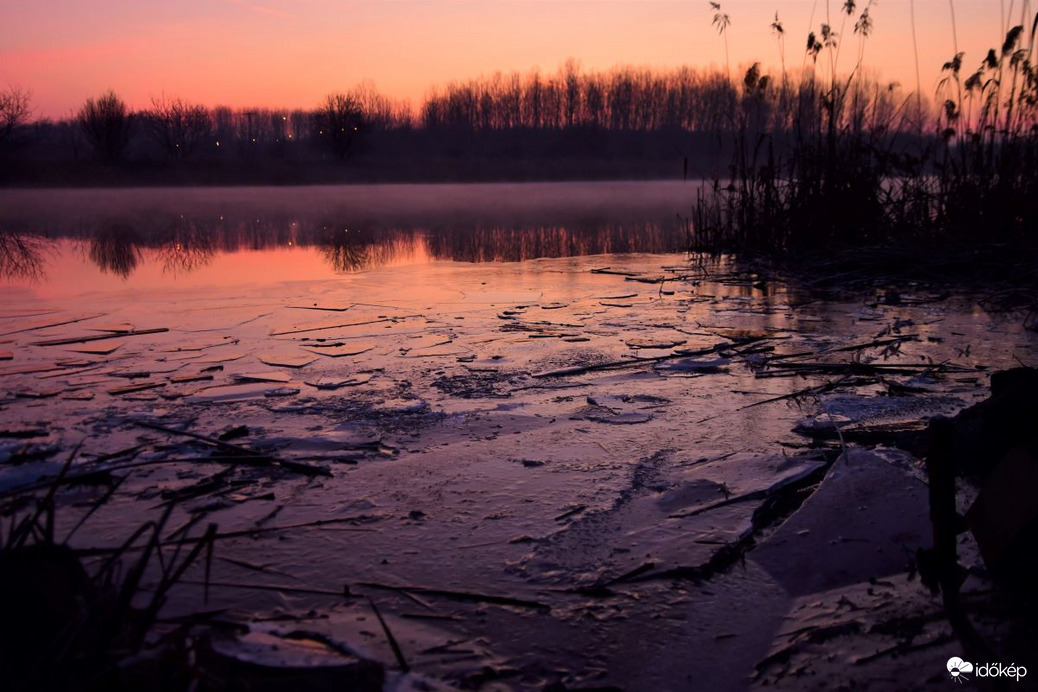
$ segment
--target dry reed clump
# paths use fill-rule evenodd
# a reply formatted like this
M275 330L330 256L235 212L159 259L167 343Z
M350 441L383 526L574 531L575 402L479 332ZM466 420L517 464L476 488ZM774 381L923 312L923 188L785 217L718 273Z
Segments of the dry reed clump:
M849 43L827 23L808 37L804 73L792 80L784 69L778 85L755 65L745 73L731 127L733 156L728 171L699 193L693 217L692 249L796 257L819 250L889 244L909 248L949 246L974 247L987 243L1034 245L1030 229L1038 219L1038 73L1032 62L1038 15L1027 32L1022 23L1009 29L1000 49L992 49L974 74L961 80L962 52L944 66L945 77L936 96L944 101L938 113L928 113L919 94L901 97L894 86L883 88L862 76L866 40L872 29L871 2L859 11L854 1L843 4L843 25L852 20L858 59L845 77L839 73L840 47ZM772 26L783 51L784 30L777 16Z
M210 524L201 536L189 536L191 526L180 528L175 539L162 538L174 504L170 503L160 518L138 526L120 546L85 554L68 543L99 507L104 506L122 482L105 474L68 474L75 451L54 480L0 494L0 525L8 524L0 538L0 609L5 614L0 629L0 688L7 690L92 690L131 689L145 680L154 689L184 688L191 681L186 654L175 642L177 632L166 632L168 642L156 641L155 624L169 591L205 552L207 575L217 526ZM101 480L106 487L64 537L57 537L56 508L59 493L88 480Z

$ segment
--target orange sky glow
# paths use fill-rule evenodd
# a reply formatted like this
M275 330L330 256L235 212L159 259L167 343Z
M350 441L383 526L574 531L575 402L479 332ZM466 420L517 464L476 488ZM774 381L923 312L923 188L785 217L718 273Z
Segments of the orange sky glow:
M36 117L63 118L89 97L111 87L134 108L143 108L162 93L209 105L311 108L330 91L346 90L367 80L389 97L419 103L431 87L499 72L540 70L550 74L571 57L586 71L606 70L619 65L656 68L725 66L725 42L711 24L713 13L707 0L181 0L175 2L148 0L38 0L4 4L4 38L0 45L0 85L29 89ZM844 43L837 72L852 68L859 40L853 33L853 19L843 24L842 0L726 0L720 4L731 20L727 38L733 74L756 60L777 72L780 48L770 28L777 10L786 30L785 51L787 67L800 69L808 28L817 31L827 14ZM965 52L965 70L976 67L989 47L1000 45L1006 24L1031 24L1035 8L1026 0L914 0L922 90L932 95L942 64L958 49ZM914 90L916 83L910 0L880 0L873 4L874 33L865 44L864 65L871 74Z

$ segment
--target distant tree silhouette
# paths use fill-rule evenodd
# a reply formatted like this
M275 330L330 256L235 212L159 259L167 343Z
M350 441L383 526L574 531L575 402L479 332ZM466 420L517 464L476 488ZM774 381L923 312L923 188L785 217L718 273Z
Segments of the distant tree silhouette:
M393 103L389 98L379 93L372 81L365 81L353 88L346 94L347 98L352 99L360 108L363 125L361 129L370 128L384 130L389 129L396 124L396 116Z
M212 130L212 125L209 112L204 106L191 104L179 98L162 97L152 99L152 107L144 114L147 131L150 137L162 147L172 159L181 159L190 156L197 146L209 136Z
M18 131L26 124L31 115L30 92L16 87L9 87L0 91L0 149L13 140Z
M328 95L314 114L315 135L319 141L323 142L334 155L342 161L348 158L364 123L364 114L359 100L354 96L339 92Z
M578 62L566 61L556 73L548 75L535 71L524 76L516 73L452 84L429 95L421 107L417 120L422 127L461 130L524 130L557 131L573 128L623 132L670 131L713 132L731 125L736 104L734 86L727 83L724 73L701 72L688 68L666 71L630 68L616 68L609 72L581 73Z
M97 157L104 163L111 164L121 161L130 138L132 126L132 116L127 106L113 91L109 90L97 98L89 98L76 114L76 119L83 133L94 150Z

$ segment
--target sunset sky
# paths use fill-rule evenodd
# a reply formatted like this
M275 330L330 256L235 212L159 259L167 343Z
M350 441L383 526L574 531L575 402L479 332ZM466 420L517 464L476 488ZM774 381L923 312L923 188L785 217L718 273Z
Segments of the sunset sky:
M313 107L327 92L347 89L367 79L388 96L419 102L431 86L501 72L553 71L569 57L589 71L627 65L666 68L680 65L724 67L725 43L711 25L712 13L707 0L156 0L37 0L21 2L6 0L0 14L4 27L0 47L0 85L30 89L37 117L63 117L88 97L110 87L138 109L163 93L210 105L290 107ZM807 32L826 20L826 0L728 0L721 5L731 19L728 40L733 71L758 59L774 70L779 60L778 45L769 27L777 10L786 28L786 64L800 68ZM874 33L865 46L865 65L886 80L916 87L909 0L881 0L873 6ZM978 64L987 48L1000 43L1010 10L1016 25L1026 11L1028 29L1034 14L1030 3L1010 0L954 0L959 46L969 70ZM932 93L942 63L955 53L949 0L915 0L915 10L923 91ZM842 29L848 45L841 57L840 70L851 68L858 40L849 21ZM840 32L842 0L829 2L833 29Z

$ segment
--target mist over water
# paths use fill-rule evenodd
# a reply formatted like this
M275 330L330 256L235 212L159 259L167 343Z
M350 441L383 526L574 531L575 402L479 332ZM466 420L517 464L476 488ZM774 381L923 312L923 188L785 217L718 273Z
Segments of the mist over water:
M226 217L309 220L333 217L342 222L377 223L386 226L434 226L452 222L488 225L543 225L596 220L604 222L647 221L649 215L687 214L691 209L698 184L675 181L618 181L604 182L432 184L325 185L316 186L94 189L9 189L0 191L0 223L26 230L50 232L57 227L116 220L144 223L163 217L189 216L194 219Z

